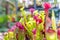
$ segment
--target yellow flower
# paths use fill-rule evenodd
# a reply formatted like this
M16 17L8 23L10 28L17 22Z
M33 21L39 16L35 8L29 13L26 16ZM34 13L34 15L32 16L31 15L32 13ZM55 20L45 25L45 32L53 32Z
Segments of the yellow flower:
M8 32L8 36L11 38L15 37L14 36L14 32Z

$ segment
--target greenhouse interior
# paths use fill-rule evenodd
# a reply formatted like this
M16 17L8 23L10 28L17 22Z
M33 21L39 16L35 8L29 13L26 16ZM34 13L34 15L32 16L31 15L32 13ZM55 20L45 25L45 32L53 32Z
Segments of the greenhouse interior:
M60 40L60 0L0 0L0 40Z

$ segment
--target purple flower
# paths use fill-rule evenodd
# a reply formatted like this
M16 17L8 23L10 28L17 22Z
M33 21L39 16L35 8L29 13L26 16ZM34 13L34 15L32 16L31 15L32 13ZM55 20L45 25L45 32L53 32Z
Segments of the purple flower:
M36 31L35 27L32 31L32 32L35 36L36 33Z
M60 34L60 28L58 28L57 33L59 36Z
M32 17L36 20L38 17L39 16L36 16Z
M37 18L39 17L37 16L32 17L35 19L37 24L39 24L43 21L42 20L41 18Z
M13 27L9 30L14 31L16 29L16 25L12 26Z
M51 4L47 2L44 3L44 8L47 9L51 8Z
M29 9L32 14L35 10L34 8L33 8L31 8Z
M20 22L16 22L16 25L18 28L23 30L24 28L24 27Z

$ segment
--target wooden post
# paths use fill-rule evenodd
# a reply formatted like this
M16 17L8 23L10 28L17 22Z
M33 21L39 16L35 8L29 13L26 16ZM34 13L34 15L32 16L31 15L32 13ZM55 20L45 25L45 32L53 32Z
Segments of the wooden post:
M36 9L36 0L34 0L34 9Z
M6 10L6 15L10 14L9 13L9 5L7 1L5 6ZM8 20L6 24L7 28L9 28L9 27L8 23L9 25Z

